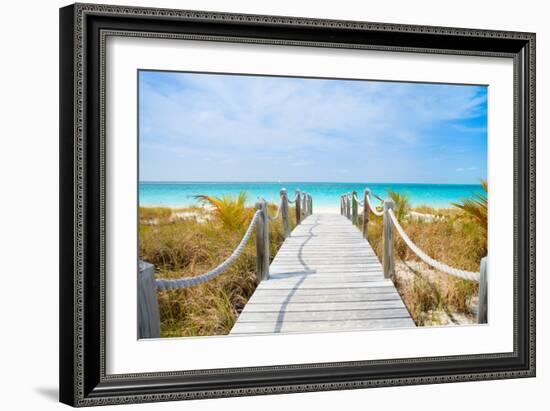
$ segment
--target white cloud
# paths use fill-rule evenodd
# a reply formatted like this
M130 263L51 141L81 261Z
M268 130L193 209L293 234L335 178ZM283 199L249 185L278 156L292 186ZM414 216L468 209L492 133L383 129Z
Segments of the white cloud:
M287 79L264 77L233 77L213 75L184 75L178 76L181 86L161 93L145 82L141 91L143 98L143 132L148 136L200 145L246 146L276 150L286 147L293 149L314 147L327 150L344 145L353 145L357 139L375 146L378 141L390 138L413 144L421 137L421 130L438 122L472 116L477 110L483 98L475 97L472 90L467 89L457 92L456 86L451 94L449 86L437 86L426 93L425 85L408 85L347 82L316 81L300 79Z
M466 146L458 146L445 136L434 135L438 127L456 123L455 133L472 131L460 121L478 116L487 108L484 92L479 95L479 88L455 86L377 82L314 80L266 77L154 73L142 72L140 95L140 150L158 153L144 158L143 167L153 171L160 160L169 162L168 154L177 157L179 170L196 168L200 161L215 169L216 164L230 165L228 179L243 178L234 170L255 167L255 172L263 169L280 179L295 178L295 174L284 174L287 167L317 168L337 176L343 174L356 175L358 169L368 168L371 172L386 173L388 164L399 158L404 170L420 169L411 159L427 146L447 148L457 153ZM466 168L460 167L455 170L461 173Z
M459 167L455 169L455 171L460 172L469 171L473 171L477 170L477 167L473 166L465 168L463 167Z
M311 161L305 160L298 160L291 163L292 166L302 167L309 166L313 164Z

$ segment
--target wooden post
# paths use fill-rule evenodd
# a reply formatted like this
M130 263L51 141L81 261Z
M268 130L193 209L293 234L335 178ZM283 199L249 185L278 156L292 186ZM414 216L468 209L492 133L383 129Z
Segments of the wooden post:
M342 196L343 208L343 215L347 217L347 213L346 196L344 195Z
M269 277L269 259L270 255L269 242L269 223L267 203L264 199L255 203L256 209L261 211L259 218L256 224L256 279L258 284Z
M341 196L340 209L341 216L342 215L344 215L344 203L343 196Z
M295 193L295 209L296 221L296 225L299 225L301 220L301 196L300 191L298 188Z
M481 258L480 267L479 294L478 313L477 319L479 324L485 324L488 322L488 318L487 311L488 313L487 298L488 294L487 273L487 257Z
M388 211L394 209L394 204L393 200L389 199L384 201L383 234L383 260L384 278L392 278L395 272L394 267L394 249L393 228L393 224L389 215Z
M313 199L311 195L308 195L309 201L309 205L308 210L309 208L309 214L312 215L313 213Z
M348 209L347 194L345 194L344 197L344 215L347 219L348 215Z
M349 220L351 218L351 214L350 207L351 206L350 201L350 195L349 192L346 196L346 215Z
M154 277L154 265L143 261L139 261L138 278L137 289L138 297L137 301L138 305L138 339L151 338L160 338L160 318L157 293L157 289Z
M370 209L369 205L368 198L370 194L370 190L365 188L364 192L364 196L363 203L364 201L363 212L363 225L362 229L363 233L363 237L367 240L368 240L368 226L370 218Z
M304 219L307 215L307 204L306 200L307 196L307 193L303 192L305 193L302 193L302 213Z
M352 223L355 225L357 223L358 213L358 206L356 198L357 194L356 191L353 191L352 194Z
M288 200L288 196L286 188L282 188L280 191L281 201L281 209L282 217L284 232L284 238L288 238L290 234L290 220Z

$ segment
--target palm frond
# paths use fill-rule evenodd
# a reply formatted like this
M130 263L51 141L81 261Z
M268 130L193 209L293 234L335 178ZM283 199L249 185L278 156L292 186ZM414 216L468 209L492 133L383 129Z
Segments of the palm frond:
M390 197L394 203L394 212L397 219L401 222L409 212L411 208L410 198L408 195L393 191L394 190L389 190L388 193Z
M471 198L467 199L463 199L458 203L451 203L456 207L462 210L468 215L478 222L482 229L485 231L487 230L488 214L488 198L487 200L488 185L486 180L482 180L482 186L486 194L476 194Z
M194 196L198 201L211 207L213 213L226 229L235 229L244 228L245 225L251 214L250 210L246 208L246 202L248 197L246 192L240 192L237 197L229 195L224 195L220 197L216 197L205 195L196 195Z

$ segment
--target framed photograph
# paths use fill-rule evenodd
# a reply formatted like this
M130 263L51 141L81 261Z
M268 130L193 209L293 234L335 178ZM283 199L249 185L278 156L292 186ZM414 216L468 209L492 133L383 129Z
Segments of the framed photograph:
M63 403L80 406L528 377L535 376L535 33L530 33L83 4L60 9L60 157L61 161L60 398Z

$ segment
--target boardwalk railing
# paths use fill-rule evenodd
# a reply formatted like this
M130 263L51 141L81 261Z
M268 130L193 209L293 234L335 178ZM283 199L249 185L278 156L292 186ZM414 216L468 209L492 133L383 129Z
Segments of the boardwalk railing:
M288 201L287 189L281 188L280 193L280 204L275 216L269 216L267 202L263 199L259 200L255 205L256 210L242 239L238 246L228 258L212 270L206 273L192 277L184 277L176 279L154 279L154 265L143 261L139 261L138 280L138 338L160 338L160 319L157 290L172 290L186 288L201 284L217 277L226 271L242 253L255 228L256 258L256 277L257 283L269 278L269 260L270 256L269 233L269 222L282 218L285 239L290 236L290 221L289 204L295 204L297 226L306 217L312 213L313 200L311 195L296 190L294 201Z
M370 190L366 189L364 192L363 200L359 200L356 192L348 193L341 196L341 214L351 220L353 224L357 224L358 220L358 210L359 206L363 206L363 217L362 230L364 238L368 240L368 226L371 213L379 217L383 217L383 256L382 260L384 273L384 278L393 278L395 274L394 249L394 228L408 247L424 262L437 270L459 278L479 282L479 292L478 313L477 317L478 323L487 323L487 256L481 259L479 272L473 272L454 268L432 258L417 246L408 236L395 215L394 210L394 204L393 200L389 199L383 201L383 208L380 210L373 206L370 197Z
M291 204L295 204L295 212L296 224L300 224L301 221L306 217L312 214L313 206L313 200L311 195L307 193L303 192L303 194L298 188L295 192L295 197L293 201L289 201L287 197L287 202Z

